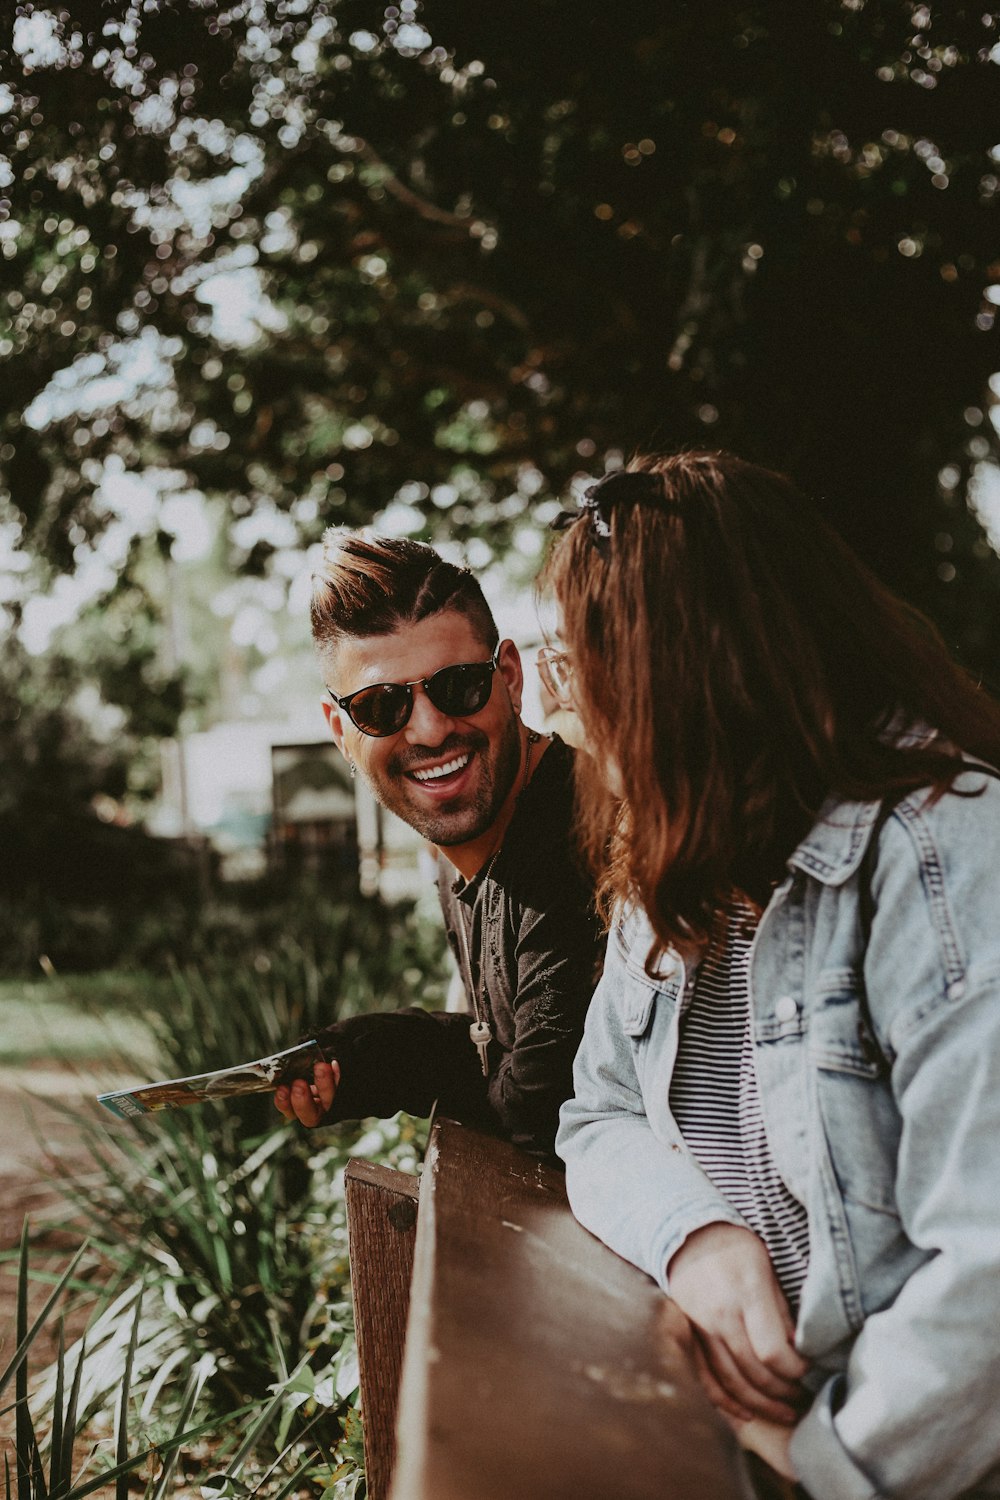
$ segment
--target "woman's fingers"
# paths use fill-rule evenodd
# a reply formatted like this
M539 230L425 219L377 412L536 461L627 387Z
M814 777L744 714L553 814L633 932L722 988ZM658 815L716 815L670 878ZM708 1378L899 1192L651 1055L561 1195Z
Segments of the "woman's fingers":
M789 1426L797 1420L797 1412L789 1396L797 1395L797 1388L788 1386L785 1382L778 1382L779 1396L767 1393L774 1388L774 1377L754 1359L750 1373L739 1364L732 1348L732 1341L701 1333L701 1343L709 1366L718 1383L730 1398L752 1415Z
M743 1380L762 1397L781 1403L793 1403L800 1394L798 1381L777 1373L758 1354L748 1332L748 1313L772 1296L781 1297L780 1290L763 1281L748 1297L739 1302L718 1311L711 1325L702 1327L701 1332L707 1346L724 1348Z
M313 1127L319 1123L322 1110L312 1085L303 1079L295 1079L291 1085L291 1104L296 1119L302 1124L308 1127Z
M785 1300L777 1287L773 1285L770 1296L763 1290L761 1295L744 1307L743 1318L749 1343L757 1360L775 1376L783 1379L785 1383L797 1383L808 1370L807 1363L794 1347L794 1330Z
M693 1363L699 1380L709 1399L716 1408L724 1413L738 1425L746 1424L753 1418L750 1409L735 1400L716 1379L700 1340L700 1336L696 1334L690 1348Z

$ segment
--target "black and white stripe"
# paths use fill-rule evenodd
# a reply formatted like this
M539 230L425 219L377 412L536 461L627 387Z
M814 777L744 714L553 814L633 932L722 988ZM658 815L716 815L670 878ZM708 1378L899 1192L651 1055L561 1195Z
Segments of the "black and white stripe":
M682 1017L679 1048L670 1087L669 1104L684 1140L704 1172L764 1242L784 1295L795 1313L808 1265L808 1224L805 1206L790 1192L774 1165L765 1131L753 1054L748 989L748 965L757 916L750 905L734 900L698 970L690 1003Z

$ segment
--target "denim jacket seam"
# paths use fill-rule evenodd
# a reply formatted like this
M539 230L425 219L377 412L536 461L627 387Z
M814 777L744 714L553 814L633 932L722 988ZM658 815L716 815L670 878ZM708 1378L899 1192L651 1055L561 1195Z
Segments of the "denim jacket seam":
M671 993L663 979L654 979L636 964L626 960L626 977L630 980L641 986L652 994L662 993L666 994Z
M948 900L943 870L938 850L922 809L906 799L897 806L893 815L908 831L915 847L923 886L927 894L927 905L933 928L939 942L945 977L946 997L948 988L965 980L966 968L960 943Z

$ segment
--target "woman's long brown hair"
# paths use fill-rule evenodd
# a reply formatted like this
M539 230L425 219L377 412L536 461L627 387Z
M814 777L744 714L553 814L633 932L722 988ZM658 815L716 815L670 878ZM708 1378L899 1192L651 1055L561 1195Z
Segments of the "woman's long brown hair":
M762 904L829 794L866 801L926 785L939 797L959 774L962 750L1000 765L1000 707L959 669L929 622L889 592L848 549L787 478L723 453L689 452L636 458L628 468L660 477L648 500L606 504L611 537L600 541L586 512L556 544L542 579L558 600L589 756L578 757L581 828L606 920L621 903L637 898L646 909L660 946L691 950L705 944L717 906L737 887ZM937 731L919 744L899 744L894 732L917 725ZM608 790L607 771L621 776L621 799Z

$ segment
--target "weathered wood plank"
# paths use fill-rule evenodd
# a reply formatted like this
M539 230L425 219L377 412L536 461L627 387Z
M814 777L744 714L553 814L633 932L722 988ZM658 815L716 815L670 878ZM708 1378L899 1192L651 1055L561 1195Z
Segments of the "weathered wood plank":
M437 1122L424 1167L391 1500L653 1500L746 1500L753 1492L735 1441L704 1398L678 1340L678 1313L648 1278L604 1247L572 1220L561 1174L500 1141L448 1121Z
M415 1242L419 1178L369 1162L353 1159L344 1174L351 1270L363 1409L366 1476L368 1500L386 1500L393 1464L397 1399L402 1362Z

